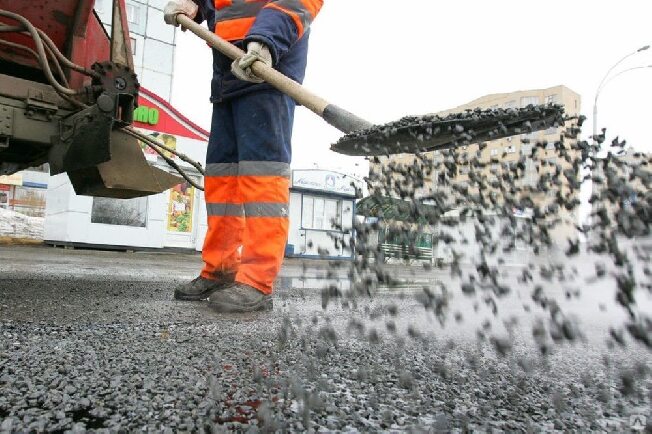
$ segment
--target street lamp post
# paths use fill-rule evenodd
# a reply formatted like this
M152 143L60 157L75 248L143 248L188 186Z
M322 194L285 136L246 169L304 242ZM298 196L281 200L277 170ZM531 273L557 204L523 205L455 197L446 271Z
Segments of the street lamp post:
M597 140L598 129L597 122L598 109L597 105L600 93L604 87L609 76L613 70L623 62L630 57L647 50L650 48L650 45L645 45L637 50L625 56L613 65L607 72L600 83L596 91L594 102L593 111L593 139L595 143ZM647 68L645 67L639 67L635 68L631 68L630 70L642 68ZM616 75L624 73L624 71Z
M645 45L637 50L626 55L611 67L604 76L596 90L593 108L593 140L596 150L595 152L599 153L600 148L598 148L598 100L601 92L608 83L617 77L627 72L638 69L652 68L652 65L635 67L624 70L613 76L609 77L612 72L624 61L631 57L649 49L651 45ZM599 166L594 161L590 168L586 168L589 172L600 171ZM594 192L596 187L594 179L589 185L589 188ZM587 224L590 224L591 218L591 214L585 217ZM597 153L594 157L598 157Z

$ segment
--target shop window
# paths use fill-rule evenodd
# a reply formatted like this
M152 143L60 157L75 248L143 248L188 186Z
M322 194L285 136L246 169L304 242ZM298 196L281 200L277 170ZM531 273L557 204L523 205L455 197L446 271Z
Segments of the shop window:
M0 208L7 208L8 204L8 193L5 191L0 191Z
M45 189L32 188L21 186L16 186L14 190L13 200L11 202L14 211L19 212L25 215L36 217L42 217L45 215L46 191Z
M341 209L342 202L337 200L307 196L303 196L302 226L304 229L325 230L334 230L337 226L341 226L342 214Z
M302 228L312 228L313 222L314 198L309 196L303 196L302 213Z
M117 199L94 197L91 214L91 223L137 227L146 228L147 218L148 201L146 197L130 199Z
M383 243L386 244L405 246L407 251L409 251L409 247L424 248L431 249L433 246L433 238L432 234L426 233L421 233L413 231L399 230L385 230Z
M192 233L193 227L193 217L195 190L188 182L174 186L170 191L167 215L167 228L168 232L187 233Z
M129 23L137 25L140 24L140 7L133 4L126 3L128 4L124 5L126 6L127 18Z

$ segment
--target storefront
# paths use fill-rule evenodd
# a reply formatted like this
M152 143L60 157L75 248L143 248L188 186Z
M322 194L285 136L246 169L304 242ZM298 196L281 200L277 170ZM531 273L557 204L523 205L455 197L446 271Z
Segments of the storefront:
M291 257L306 257L330 259L353 259L351 244L354 226L356 191L361 188L361 181L350 176L336 172L314 169L312 170L293 170L292 175L292 185L290 195L290 226L286 256Z
M202 245L206 230L205 204L202 192L185 183L160 194L128 200L77 196L66 174L50 177L47 198L45 232L45 243L59 245L100 246L110 248L160 248L169 247L200 250ZM196 161L204 162L208 138L208 132L195 125L162 99L141 87L138 107L134 114L134 127L164 142L167 146L178 150ZM141 144L147 160L152 164L165 170L172 171L162 158L145 145ZM201 185L202 177L195 169L172 155L168 155Z
M43 217L45 214L45 210L47 186L49 175L42 167L27 170L7 176L0 176L0 208L11 210L32 217Z
M11 209L13 208L11 204L13 200L16 186L22 185L22 174L20 173L10 175L0 176L0 208L7 209Z

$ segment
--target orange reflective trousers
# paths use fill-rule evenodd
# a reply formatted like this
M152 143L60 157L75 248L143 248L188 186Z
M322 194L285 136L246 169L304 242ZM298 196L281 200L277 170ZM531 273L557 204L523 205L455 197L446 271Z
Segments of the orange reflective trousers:
M220 103L214 103L210 138L208 147L205 184L205 194L208 216L208 228L202 254L205 265L202 271L202 277L211 278L222 272L236 272L236 281L250 285L267 294L271 294L273 283L280 270L286 246L289 226L289 194L291 147L291 135L295 104L293 100L275 90L254 91Z

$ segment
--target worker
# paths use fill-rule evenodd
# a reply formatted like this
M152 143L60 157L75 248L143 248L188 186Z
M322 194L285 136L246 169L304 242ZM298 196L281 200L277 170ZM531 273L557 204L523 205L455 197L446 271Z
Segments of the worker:
M289 192L292 130L295 106L294 101L258 78L251 70L252 62L259 61L271 66L298 82L302 82L306 67L310 25L322 7L323 0L173 0L166 5L164 13L167 24L178 25L176 17L181 12L199 23L206 21L210 29L220 37L243 49L247 54L234 62L214 49L211 100L213 105L212 122L207 152L205 184L205 197L207 205L208 229L202 251L204 266L199 277L175 289L175 298L182 300L200 300L208 298L209 305L221 312L246 312L272 309L273 284L281 268L289 229Z

